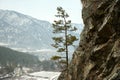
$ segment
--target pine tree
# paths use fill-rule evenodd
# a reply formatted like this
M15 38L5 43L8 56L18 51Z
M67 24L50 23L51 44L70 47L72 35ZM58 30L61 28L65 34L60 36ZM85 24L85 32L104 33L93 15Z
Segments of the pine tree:
M66 12L62 7L57 7L57 15L54 15L58 18L59 18L57 21L56 19L52 25L53 29L53 33L55 34L55 37L51 38L54 40L54 44L51 45L56 48L57 48L57 52L63 53L67 55L64 57L65 56L60 56L56 55L58 56L54 56L50 59L54 60L57 60L61 63L66 65L66 70L68 70L68 66L69 62L68 63L69 55L68 57L69 52L69 48L67 47L72 46L74 46L73 43L78 40L75 35L70 34L71 31L76 31L77 29L77 28L72 26L71 21L72 20L67 20L69 16Z

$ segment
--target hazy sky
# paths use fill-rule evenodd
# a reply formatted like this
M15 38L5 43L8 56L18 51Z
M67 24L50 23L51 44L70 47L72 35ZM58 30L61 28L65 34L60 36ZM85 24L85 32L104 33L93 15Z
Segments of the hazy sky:
M52 22L53 22L54 18L54 14L55 15L57 11L56 10L57 7L59 6L63 7L70 16L70 20L71 19L73 23L82 23L81 14L81 10L82 6L80 0L0 0L0 9L9 10L13 10L17 11L26 15L28 15L41 20L46 20Z

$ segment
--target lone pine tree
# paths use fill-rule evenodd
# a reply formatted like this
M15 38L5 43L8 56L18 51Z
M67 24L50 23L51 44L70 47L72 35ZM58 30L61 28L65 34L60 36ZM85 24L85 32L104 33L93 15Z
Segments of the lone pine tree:
M70 34L71 31L76 31L77 29L77 28L72 26L71 21L72 20L67 20L67 19L69 16L66 12L62 7L57 7L57 15L55 15L58 19L59 20L54 20L53 25L52 23L53 30L53 34L54 32L55 36L51 38L54 40L54 44L51 45L56 48L57 48L57 52L59 52L67 55L65 56L60 56L56 55L51 58L53 60L57 60L61 63L65 65L67 67L65 68L68 72L68 67L69 61L68 63L69 55L68 57L69 52L69 48L67 47L72 46L74 46L73 43L78 40L75 35Z

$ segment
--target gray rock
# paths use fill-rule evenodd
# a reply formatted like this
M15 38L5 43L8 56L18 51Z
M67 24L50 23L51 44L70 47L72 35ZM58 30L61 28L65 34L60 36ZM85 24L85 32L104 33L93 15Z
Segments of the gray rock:
M81 0L83 5L82 15L84 22L84 29L81 34L81 38L79 46L74 53L73 56L72 60L69 66L68 77L68 79L67 78L67 72L65 71L62 73L58 80L115 80L120 80L120 0Z

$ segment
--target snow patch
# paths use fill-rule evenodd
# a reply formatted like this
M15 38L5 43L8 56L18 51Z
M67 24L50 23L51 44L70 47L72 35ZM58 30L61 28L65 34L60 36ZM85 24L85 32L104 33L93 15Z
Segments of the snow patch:
M8 46L10 44L4 43L0 43L0 46Z
M36 72L27 74L22 76L15 79L12 80L57 80L60 74L60 72L56 72L48 71L42 71L40 72Z

